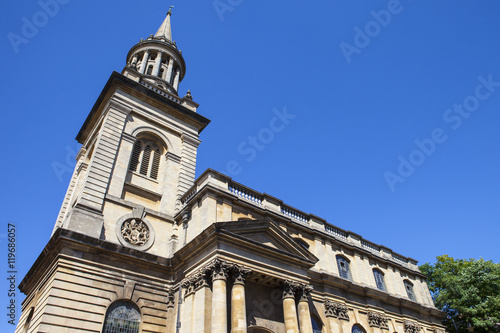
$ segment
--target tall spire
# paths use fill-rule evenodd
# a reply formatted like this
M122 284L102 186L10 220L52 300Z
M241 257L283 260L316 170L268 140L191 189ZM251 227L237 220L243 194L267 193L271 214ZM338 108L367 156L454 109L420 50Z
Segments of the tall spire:
M170 6L169 10L165 19L160 27L156 33L154 37L159 38L164 38L167 42L172 42L172 37L171 26L170 17L172 13L172 8L175 6Z

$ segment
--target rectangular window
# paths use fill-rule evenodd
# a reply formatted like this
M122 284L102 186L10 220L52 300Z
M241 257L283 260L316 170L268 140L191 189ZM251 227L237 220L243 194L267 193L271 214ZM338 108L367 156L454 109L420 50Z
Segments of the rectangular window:
M340 256L337 256L337 261L339 272L340 277L350 280L352 280L352 278L349 266L349 262L344 258Z
M405 280L404 283L407 294L409 299L416 302L417 300L414 293L413 286L409 281Z
M384 277L383 273L376 269L374 269L373 272L376 285L379 290L386 291L385 283L384 281Z

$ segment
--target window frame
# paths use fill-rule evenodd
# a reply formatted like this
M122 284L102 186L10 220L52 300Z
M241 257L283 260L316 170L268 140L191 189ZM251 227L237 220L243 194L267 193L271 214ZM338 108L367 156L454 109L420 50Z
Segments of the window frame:
M133 333L137 333L141 332L142 315L140 310L136 303L129 300L121 299L113 302L109 305L105 312L103 324L101 332L104 333L111 333L120 332ZM131 310L137 312L133 315L139 316L139 320L128 320L128 322L137 323L134 328L129 328L125 331L121 330L116 330L117 327L109 327L108 319L111 313L116 309L121 306L130 306ZM110 318L113 319L117 319L123 321L125 320L121 318Z
M345 257L342 255L337 255L336 258L339 275L342 278L352 281L352 275L350 267L350 260ZM342 263L345 264L346 270L342 270Z
M376 268L373 269L373 274L375 282L377 289L383 291L387 292L387 288L385 282L385 275L380 269ZM376 278L379 277L380 281Z
M417 302L417 298L414 289L414 284L410 281L407 279L403 280L403 281L406 292L409 299L415 302Z
M151 180L158 181L160 174L161 157L163 154L164 149L162 144L157 139L148 137L140 137L134 142L129 162L128 171L145 177Z

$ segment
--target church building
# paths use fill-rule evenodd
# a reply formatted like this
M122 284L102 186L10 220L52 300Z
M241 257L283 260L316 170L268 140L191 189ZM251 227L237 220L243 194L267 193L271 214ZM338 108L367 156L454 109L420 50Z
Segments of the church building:
M183 55L172 38L170 10L156 34L141 40L129 50L122 73L113 72L76 137L81 146L74 171L50 240L18 287L26 295L16 333L265 333L445 333L441 323L442 313L435 308L423 274L419 270L416 261L291 206L279 199L236 182L222 173L208 168L195 180L195 170L200 133L211 121L197 112L198 108L189 91L181 98L179 87L187 70Z

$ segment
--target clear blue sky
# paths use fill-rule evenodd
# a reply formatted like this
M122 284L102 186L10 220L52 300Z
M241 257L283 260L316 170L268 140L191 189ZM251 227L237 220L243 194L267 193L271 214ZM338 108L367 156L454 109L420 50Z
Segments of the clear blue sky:
M170 4L175 5L172 18L173 35L187 62L187 73L179 88L181 96L190 88L195 101L201 104L198 112L213 121L202 133L198 157L197 175L211 167L254 189L271 194L300 209L424 263L442 254L463 258L484 258L499 262L500 206L500 130L500 26L498 1L405 0L397 1L245 1L233 0L207 1L60 1L59 8L45 7L33 0L5 3L1 21L2 92L1 171L3 175L1 245L6 254L5 232L9 221L18 225L19 282L48 241L74 166L73 156L78 147L74 138L112 71L122 71L129 48L158 29ZM268 131L275 112L284 110L293 117L278 131ZM251 137L257 137L260 150L250 153ZM236 161L241 169L236 173L226 167L230 161ZM29 24L38 24L37 31L28 29ZM1 284L1 296L8 287Z

